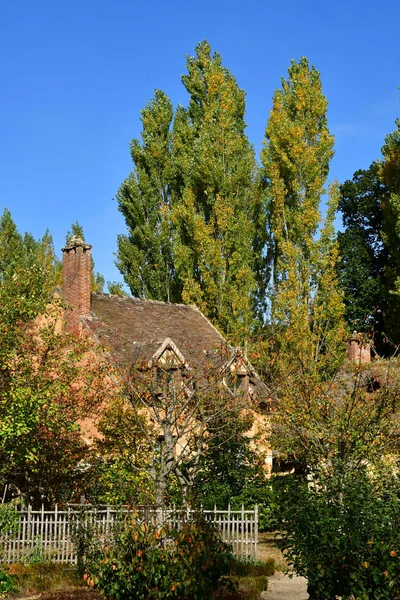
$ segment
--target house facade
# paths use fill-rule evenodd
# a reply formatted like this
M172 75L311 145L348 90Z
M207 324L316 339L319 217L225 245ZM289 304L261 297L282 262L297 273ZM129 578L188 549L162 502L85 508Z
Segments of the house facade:
M269 390L261 380L241 349L231 346L196 306L192 306L104 294L91 293L91 246L78 237L73 237L63 249L63 272L62 295L65 305L65 327L71 331L83 331L106 350L110 361L113 365L124 368L139 364L147 368L156 368L167 364L182 368L188 372L200 374L211 368L232 398L246 395L251 402L254 419L252 429L247 433L251 438L257 438L257 444L261 444L266 453L265 468L269 474L272 468L272 453L268 444L269 417L265 408L268 404Z

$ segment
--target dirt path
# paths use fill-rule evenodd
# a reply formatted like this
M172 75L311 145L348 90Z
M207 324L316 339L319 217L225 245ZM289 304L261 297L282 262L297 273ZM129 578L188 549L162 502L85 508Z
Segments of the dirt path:
M274 558L276 566L276 571L274 576L269 577L268 591L262 593L261 598L264 600L306 600L308 599L306 578L296 577L291 578L282 572L288 567L284 557L279 549L279 536L273 533L261 533L259 537L258 554L258 558L265 561L269 558Z
M306 600L308 599L306 578L298 577L294 577L291 579L285 574L278 572L273 576L269 578L268 591L262 593L260 597L264 600Z

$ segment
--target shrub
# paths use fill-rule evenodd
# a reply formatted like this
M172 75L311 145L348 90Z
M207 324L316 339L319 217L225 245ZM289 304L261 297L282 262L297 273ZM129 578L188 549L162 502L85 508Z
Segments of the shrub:
M363 473L353 474L351 478L344 479L319 480L318 484L310 488L306 482L288 476L281 479L281 502L283 537L282 544L289 562L297 574L307 577L309 584L310 600L324 600L341 596L343 600L354 598L358 600L396 600L400 598L400 513L398 481L392 476L383 483L383 474L378 482Z
M238 560L234 560L231 569L231 574L241 577L252 576L256 577L261 576L272 576L275 572L275 562L273 558L269 558L265 561L253 561L253 562Z
M16 590L16 586L14 581L12 577L7 573L1 570L0 571L0 598L3 598L9 594L10 594Z
M228 581L223 577L228 575L232 561L231 551L220 539L213 528L200 517L194 523L185 523L179 531L170 526L158 527L139 522L135 516L129 515L114 531L113 540L92 546L88 550L86 557L86 571L84 578L91 587L96 587L105 597L117 600L130 600L146 598L164 600L189 597L194 600L209 600L216 596L220 587Z
M12 535L18 528L20 516L14 505L5 503L7 504L0 504L0 535L5 536Z

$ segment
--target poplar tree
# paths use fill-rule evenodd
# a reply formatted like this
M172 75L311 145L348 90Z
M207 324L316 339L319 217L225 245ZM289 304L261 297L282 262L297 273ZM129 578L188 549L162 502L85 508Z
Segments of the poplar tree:
M333 155L333 137L329 132L327 121L327 101L323 93L319 72L303 57L298 63L293 60L288 72L288 79L282 79L282 88L275 91L273 104L266 130L265 146L261 154L266 192L268 224L272 244L271 323L278 332L277 341L282 353L286 350L288 354L306 361L312 357L318 361L334 340L334 332L341 328L343 307L341 295L338 290L335 269L338 256L333 225L334 216L338 201L337 186L332 186L326 221L318 239L317 235L321 218L319 207L329 169L329 162Z
M181 300L181 288L174 264L173 253L173 243L170 222L171 193L174 173L171 146L171 133L170 128L173 116L172 104L166 95L157 89L154 97L141 112L141 120L143 125L142 140L134 139L131 143L131 155L133 163L133 171L121 186L117 194L118 208L125 218L128 234L118 236L118 251L116 263L133 295L144 298L175 302Z
M256 221L259 217L260 204L254 191L255 162L253 149L245 133L245 94L229 70L223 66L221 56L216 52L211 56L210 45L205 41L196 46L196 56L187 58L187 74L181 78L190 96L188 109L178 107L173 132L173 148L177 172L176 185L176 197L172 206L172 220L176 232L175 251L175 265L183 284L182 298L185 303L196 303L220 330L237 342L241 343L252 326L255 293L257 289L254 252L256 237Z

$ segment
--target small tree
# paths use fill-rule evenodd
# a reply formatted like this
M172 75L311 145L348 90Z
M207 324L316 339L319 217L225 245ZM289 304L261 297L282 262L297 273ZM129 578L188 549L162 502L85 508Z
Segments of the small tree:
M398 520L398 509L394 491L397 486L399 429L397 416L400 406L399 379L400 375L398 362L394 361L387 366L382 362L372 366L345 365L332 376L322 376L310 361L293 367L277 391L279 398L272 437L272 443L282 461L295 469L295 475L276 479L276 485L280 493L281 522L284 547L297 573L308 577L310 598L317 600L336 597L351 598L351 594L358 598L396 598L399 588L395 587L392 595L373 596L380 588L386 569L392 580L398 581L398 574L389 552L397 547L398 538L388 534L387 527ZM391 588L386 580L385 589Z
M223 353L215 353L211 362L205 363L200 370L191 369L183 358L167 351L156 364L150 364L139 357L129 369L120 385L120 390L129 401L136 417L136 426L140 432L141 439L146 443L148 460L132 465L136 470L147 473L154 485L156 505L165 505L169 487L174 481L178 486L180 498L187 501L193 498L191 492L204 455L208 451L211 432L221 428L231 427L242 411L249 408L249 398L247 393L234 396L223 383L226 366L226 359Z
M81 437L79 423L97 403L102 402L107 392L106 370L100 358L90 361L92 345L88 339L63 333L61 325L62 317L62 304L53 297L55 279L49 237L36 241L30 235L20 236L9 213L5 212L0 225L0 474L9 490L19 490L27 501L53 500L60 499L65 491L64 484L71 484L75 467L84 454L86 449Z
M154 504L154 483L148 472L150 464L151 454L148 442L148 436L143 434L148 432L149 425L145 416L137 414L128 400L122 397L117 397L106 407L97 423L97 429L101 435L94 443L90 453L89 461L91 465L86 474L85 480L82 484L82 490L88 500L104 504L115 504L144 505Z
M272 445L283 458L291 457L301 467L309 472L336 472L341 471L349 477L366 462L374 461L385 455L396 453L398 448L398 425L395 415L400 406L399 366L396 360L388 365L379 363L368 367L344 365L331 376L322 377L311 360L306 362L293 358L292 367L280 381L276 381L276 395L279 399L276 406L272 436Z
M229 413L226 419L221 419L210 425L206 451L201 458L194 485L193 493L195 497L201 499L202 506L206 509L213 509L215 505L219 509L225 509L229 503L232 509L239 509L243 505L250 509L257 503L259 511L259 529L274 527L274 523L272 514L273 500L273 493L265 466L265 448L259 442L258 436L250 437L248 433L254 422L254 414L249 411L236 415L234 419Z

